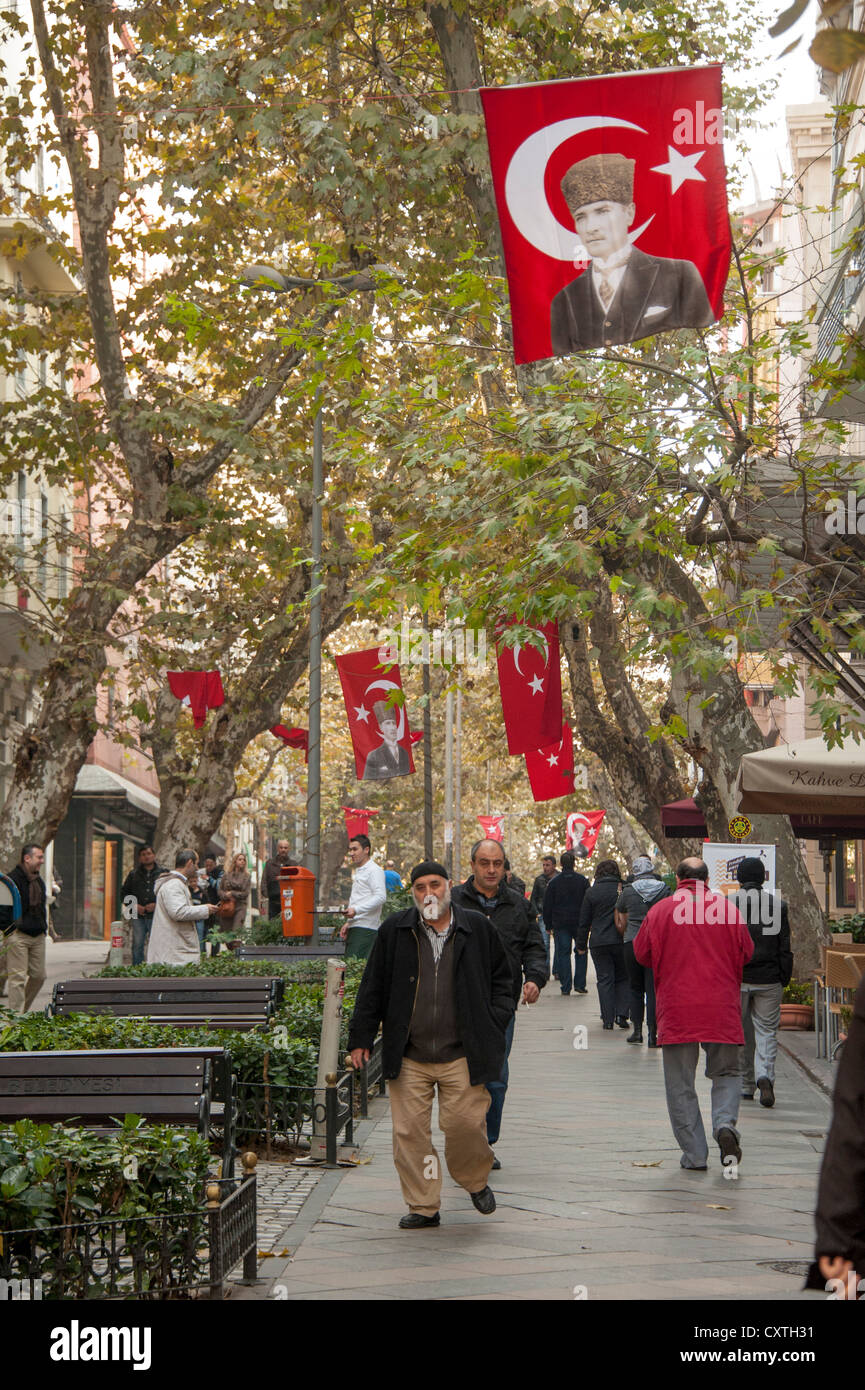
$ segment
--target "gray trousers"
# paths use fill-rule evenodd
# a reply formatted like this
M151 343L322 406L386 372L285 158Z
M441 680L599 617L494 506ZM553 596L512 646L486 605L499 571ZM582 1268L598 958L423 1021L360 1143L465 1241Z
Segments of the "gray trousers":
M713 1138L724 1128L732 1129L738 1140L739 1132L736 1126L740 1097L739 1046L735 1044L689 1042L672 1045L664 1044L662 1049L667 1106L674 1134L682 1150L681 1167L686 1168L702 1168L707 1164L708 1147L695 1087L695 1081L700 1046L706 1054L705 1075L712 1080L711 1100Z
M774 1082L777 1042L783 987L780 983L772 984L741 984L741 1006L745 1043L740 1052L742 1091L753 1094L757 1079L767 1078Z

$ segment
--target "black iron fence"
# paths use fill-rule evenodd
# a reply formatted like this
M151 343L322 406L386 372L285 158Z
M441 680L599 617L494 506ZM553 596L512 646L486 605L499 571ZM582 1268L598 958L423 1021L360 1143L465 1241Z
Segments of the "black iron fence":
M385 1095L381 1042L379 1037L372 1050L369 1063L358 1072L351 1070L328 1075L325 1088L314 1085L287 1086L269 1083L238 1082L237 1091L237 1134L240 1144L264 1141L268 1146L278 1138L297 1144L301 1138L324 1137L327 1164L336 1164L340 1139L349 1146L354 1140L354 1119L367 1117L371 1095Z
M208 1183L206 1207L191 1211L131 1218L98 1219L39 1228L0 1231L0 1287L7 1297L60 1300L155 1300L201 1298L222 1299L226 1277L242 1259L244 1280L257 1277L257 1203L254 1155L244 1156L245 1177L239 1181L223 1179Z

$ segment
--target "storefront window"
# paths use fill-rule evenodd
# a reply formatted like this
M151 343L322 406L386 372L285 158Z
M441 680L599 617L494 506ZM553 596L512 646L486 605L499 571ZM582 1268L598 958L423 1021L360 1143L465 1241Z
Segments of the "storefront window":
M855 841L838 841L836 847L835 862L836 884L836 903L838 907L856 909L856 866Z

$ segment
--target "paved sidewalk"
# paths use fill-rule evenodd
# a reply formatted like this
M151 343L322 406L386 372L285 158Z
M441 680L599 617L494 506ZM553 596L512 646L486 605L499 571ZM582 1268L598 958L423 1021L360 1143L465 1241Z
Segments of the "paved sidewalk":
M267 1260L267 1278L239 1293L242 1298L498 1300L503 1299L597 1299L811 1300L799 1291L813 1241L812 1215L820 1152L830 1113L828 1100L787 1054L779 1054L776 1108L742 1102L743 1159L737 1180L725 1179L714 1142L706 1174L681 1171L665 1108L660 1053L626 1045L624 1031L602 1032L595 993L563 998L552 984L533 1009L520 1009L499 1153L504 1168L491 1176L499 1207L491 1218L476 1214L468 1198L445 1174L441 1228L402 1232L395 1227L404 1210L391 1157L389 1106L376 1101L378 1120L363 1139L368 1166L325 1173L285 1238L291 1260ZM588 1048L574 1050L572 1029L577 1022L588 1025ZM700 1091L708 1117L708 1085L701 1077Z

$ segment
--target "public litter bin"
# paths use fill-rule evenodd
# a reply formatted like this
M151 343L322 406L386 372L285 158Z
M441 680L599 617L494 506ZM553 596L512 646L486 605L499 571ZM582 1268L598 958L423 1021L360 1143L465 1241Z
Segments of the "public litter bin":
M282 931L284 937L311 938L314 932L315 885L316 879L312 872L301 866L287 866L280 869L278 877L279 881L281 905Z

